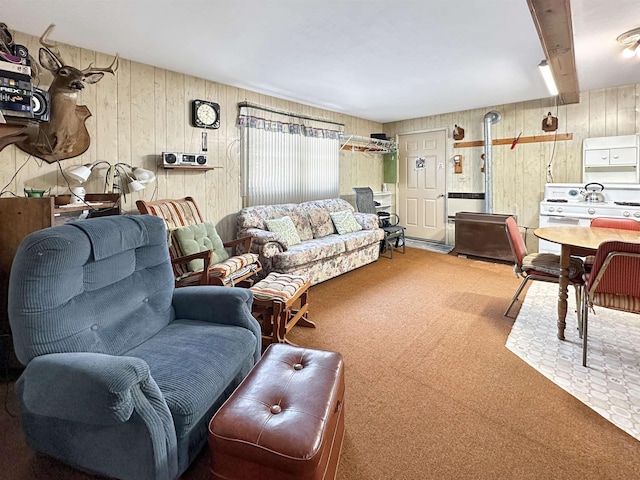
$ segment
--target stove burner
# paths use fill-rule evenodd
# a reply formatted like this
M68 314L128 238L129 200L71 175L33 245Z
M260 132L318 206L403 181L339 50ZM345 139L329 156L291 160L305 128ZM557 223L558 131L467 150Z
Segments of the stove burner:
M545 201L549 202L558 203L566 203L569 201L566 199L555 199L551 198L553 199L546 199Z
M624 206L640 206L640 203L636 202L614 202L614 204Z

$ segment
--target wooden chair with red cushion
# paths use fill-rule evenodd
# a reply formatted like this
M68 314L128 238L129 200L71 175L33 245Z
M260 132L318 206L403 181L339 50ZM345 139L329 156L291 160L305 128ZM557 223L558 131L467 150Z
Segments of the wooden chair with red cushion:
M508 217L505 222L505 227L515 262L514 269L516 276L522 277L522 281L503 316L507 316L510 310L529 280L535 280L555 283L559 283L560 271L560 255L545 253L529 253L516 221L514 217ZM580 310L584 270L582 260L572 257L570 262L569 273L569 279L576 291L576 303L579 316Z
M640 222L630 218L619 218L600 217L591 219L590 226L596 228L609 228L622 229L636 231L640 231ZM591 271L595 257L591 255L584 258L585 271L587 272Z
M615 241L603 242L598 248L591 272L584 276L587 278L583 297L582 310L583 365L587 367L587 337L588 315L589 309L595 305L605 308L634 313L640 313L640 244Z

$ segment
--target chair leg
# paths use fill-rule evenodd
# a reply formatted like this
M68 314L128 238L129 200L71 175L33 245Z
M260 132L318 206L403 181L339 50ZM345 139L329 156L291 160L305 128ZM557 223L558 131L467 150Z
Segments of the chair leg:
M508 317L508 313L513 305L518 299L519 296L530 277L526 276L523 280L512 298L511 302L506 310L503 315Z
M574 284L575 293L576 299L576 311L578 327L579 337L582 338L582 312L583 308L582 305L582 301L583 287L580 285Z
M584 367L587 367L587 349L588 311L588 306L587 295L585 291L583 295L582 308L582 333L583 349L582 362Z

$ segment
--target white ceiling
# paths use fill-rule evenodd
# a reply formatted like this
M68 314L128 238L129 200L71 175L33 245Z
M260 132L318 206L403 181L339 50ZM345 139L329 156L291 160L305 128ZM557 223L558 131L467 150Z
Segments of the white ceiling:
M12 29L39 37L50 23L57 24L49 39L128 59L230 85L383 123L393 121L549 97L537 68L544 55L526 0L127 0L0 0L1 20ZM640 0L572 0L575 51L580 91L640 83L640 58L622 61L616 36L640 25Z

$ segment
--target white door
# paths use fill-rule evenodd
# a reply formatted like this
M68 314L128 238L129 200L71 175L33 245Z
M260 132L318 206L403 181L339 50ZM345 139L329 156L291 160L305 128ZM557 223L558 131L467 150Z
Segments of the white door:
M446 230L445 207L445 193L446 177L445 173L446 137L446 130L402 135L399 136L399 176L398 211L402 225L406 227L406 236L421 239L441 242L445 242Z

